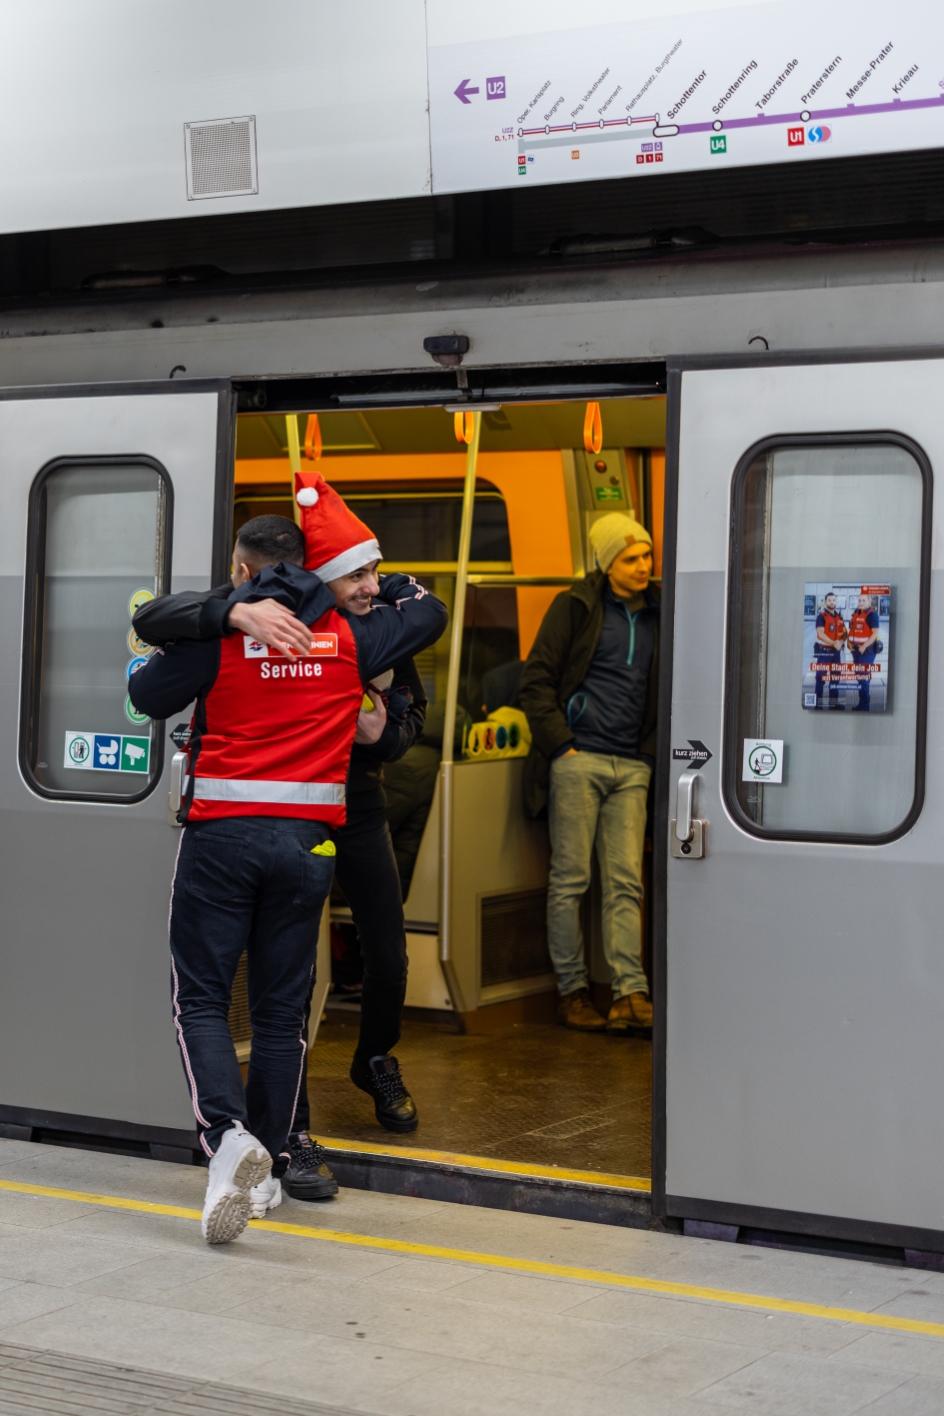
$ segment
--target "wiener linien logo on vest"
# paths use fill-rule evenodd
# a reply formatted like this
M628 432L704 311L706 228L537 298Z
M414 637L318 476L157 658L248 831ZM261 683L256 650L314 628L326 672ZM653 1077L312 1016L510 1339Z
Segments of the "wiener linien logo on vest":
M330 632L320 632L313 635L309 652L312 657L338 657L338 637L336 633ZM266 659L270 657L269 646L248 636L244 636L244 656L249 659ZM276 658L284 657L276 651L271 657Z

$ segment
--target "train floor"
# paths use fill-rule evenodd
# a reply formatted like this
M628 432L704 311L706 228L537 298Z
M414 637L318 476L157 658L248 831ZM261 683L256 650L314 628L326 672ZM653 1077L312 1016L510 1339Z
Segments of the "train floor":
M321 1205L285 1204L230 1245L208 1248L197 1224L207 1172L197 1167L14 1141L0 1141L0 1413L67 1416L93 1412L246 1416L518 1416L523 1409L541 1416L754 1416L939 1416L944 1407L944 1276L872 1263L356 1191Z
M651 1042L644 1040L574 1033L555 1023L524 1023L481 1034L461 1034L424 1022L406 1020L396 1054L421 1118L418 1130L408 1136L394 1136L378 1128L370 1099L351 1084L348 1074L357 1038L359 1013L331 1010L310 1052L308 1082L313 1135L420 1148L502 1160L649 1178L651 1159Z

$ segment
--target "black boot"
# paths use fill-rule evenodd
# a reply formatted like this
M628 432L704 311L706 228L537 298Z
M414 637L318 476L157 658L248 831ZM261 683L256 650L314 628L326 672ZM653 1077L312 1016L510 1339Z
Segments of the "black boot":
M280 1180L284 1189L294 1199L308 1201L323 1200L337 1195L339 1186L327 1164L326 1153L320 1145L306 1136L297 1134L289 1136L287 1148L291 1157L288 1168Z
M415 1103L403 1084L397 1059L391 1055L373 1058L368 1062L360 1059L355 1055L350 1072L350 1076L355 1085L374 1099L376 1118L381 1125L392 1132L405 1133L414 1131L418 1125L418 1116Z

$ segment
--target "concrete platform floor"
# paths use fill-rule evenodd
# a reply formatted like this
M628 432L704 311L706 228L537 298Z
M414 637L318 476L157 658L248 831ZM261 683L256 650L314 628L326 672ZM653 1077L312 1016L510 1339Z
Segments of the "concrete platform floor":
M196 1221L206 1176L199 1168L3 1140L0 1144L0 1412L87 1412L355 1412L387 1416L576 1416L720 1416L734 1412L774 1416L939 1416L944 1409L944 1275L354 1191L318 1207L289 1201L272 1215L273 1229L252 1228L231 1246L207 1248ZM87 1393L119 1387L131 1396L98 1401ZM816 1305L847 1311L844 1317L812 1315ZM71 1190L71 1199L36 1192L42 1189ZM277 1225L323 1230L318 1238ZM152 1206L178 1207L183 1213L157 1213ZM521 1261L540 1271L515 1271ZM421 1257L409 1245L430 1246Z
M379 1129L370 1099L353 1086L348 1075L358 1035L359 1013L352 1011L348 1022L334 1013L321 1026L309 1056L308 1083L313 1135L433 1150L627 1176L649 1177L651 1165L651 1041L576 1033L553 1022L518 1024L487 1033L463 1035L428 1024L406 1020L395 1052L420 1114L419 1130L401 1138Z

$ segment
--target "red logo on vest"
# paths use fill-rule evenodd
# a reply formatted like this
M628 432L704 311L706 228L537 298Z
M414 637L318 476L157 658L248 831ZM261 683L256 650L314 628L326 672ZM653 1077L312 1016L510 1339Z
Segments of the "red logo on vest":
M325 656L336 657L338 653L338 637L336 633L318 633L313 638L311 643L310 654L314 656Z

